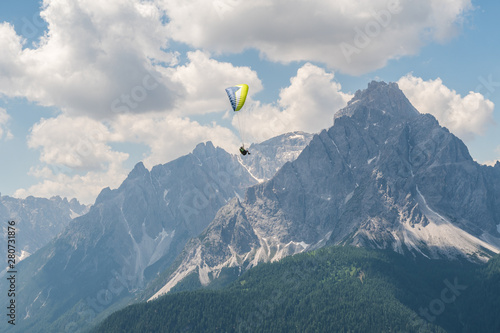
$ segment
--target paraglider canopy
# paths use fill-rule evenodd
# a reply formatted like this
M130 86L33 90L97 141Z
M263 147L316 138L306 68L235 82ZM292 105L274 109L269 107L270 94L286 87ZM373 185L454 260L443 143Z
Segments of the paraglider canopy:
M233 86L225 89L228 96L230 100L232 107L234 111L240 111L243 106L245 102L248 91L248 85L246 84L238 84L240 85Z
M235 112L241 110L245 102L248 91L248 84L239 84L225 89L231 103L232 107ZM242 146L240 148L240 154L245 155L250 154L248 150L243 147L245 146L244 142L242 130L239 117L235 116L238 120L238 128L240 136L242 142Z

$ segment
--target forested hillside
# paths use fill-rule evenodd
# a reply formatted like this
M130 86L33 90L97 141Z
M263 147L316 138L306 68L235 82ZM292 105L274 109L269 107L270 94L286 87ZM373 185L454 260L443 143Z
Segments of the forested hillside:
M409 258L390 251L381 251L350 247L332 247L293 256L276 263L262 264L244 274L229 286L217 290L207 289L174 293L155 301L133 305L109 317L93 332L306 332L491 332L492 326L499 332L500 324L497 318L500 296L499 284L500 268L498 256L487 265L480 266L466 262Z

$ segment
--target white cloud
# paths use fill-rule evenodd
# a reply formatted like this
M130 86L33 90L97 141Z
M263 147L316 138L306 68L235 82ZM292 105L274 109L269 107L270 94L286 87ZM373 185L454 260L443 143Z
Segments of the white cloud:
M60 171L53 167L32 168L30 172L31 175L42 180L38 183L31 186L27 189L20 188L14 193L14 197L24 198L30 195L41 197L51 197L57 195L69 198L78 198L79 201L86 204L93 204L97 196L104 187L117 188L127 176L128 171L124 170L119 164L112 164L106 172L89 172L83 175L69 175Z
M9 129L8 130L7 125L8 121L9 123L10 117L6 110L2 108L0 108L0 141L4 136L4 132L5 134L5 139L8 140L13 138L13 136Z
M98 121L85 117L70 117L62 115L56 118L43 119L37 124L33 126L31 133L28 139L28 144L30 148L40 148L41 152L40 161L47 164L56 165L61 165L75 170L86 171L92 170L101 171L108 169L108 165L113 163L120 164L128 158L128 154L114 151L111 148L107 143L111 139L111 134L106 126Z
M233 132L227 128L220 126L216 124L202 125L185 117L180 117L173 115L160 116L152 117L154 116L130 115L132 114L119 117L113 127L113 140L123 142L132 142L146 144L150 149L149 155L145 157L144 162L146 167L150 168L155 165L162 164L189 153L199 142L212 141L215 146L219 146L230 152L237 152L237 139Z
M445 86L440 78L426 81L409 74L398 80L398 85L413 105L422 113L428 113L433 115L437 118L441 125L446 127L453 133L464 140L470 140L476 135L482 135L488 126L494 123L493 117L494 103L487 99L479 93L471 92L464 97Z
M10 97L24 97L45 106L55 106L66 114L92 117L96 119L112 118L118 114L154 111L198 114L224 110L226 106L223 102L224 88L237 82L246 82L252 86L251 95L263 88L256 72L247 67L236 67L229 63L217 62L201 51L188 52L188 64L177 66L179 53L166 50L169 31L162 21L164 12L153 3L136 0L113 0L102 3L91 0L46 0L40 16L48 23L48 31L34 48L24 48L24 40L16 34L14 27L7 23L0 23L0 48L3 52L0 61L0 92Z
M283 133L299 130L314 133L332 126L334 113L346 105L353 96L342 92L340 84L335 82L333 73L328 73L323 69L309 63L307 63L297 71L297 75L290 80L291 85L281 90L277 105L262 104L251 101L244 107L248 110L237 115L240 119L241 129L247 138L257 141L261 141ZM237 118L232 121L234 126L239 127Z
M41 16L48 23L48 30L35 48L23 48L24 40L14 32L14 28L8 23L0 23L0 47L2 54L0 61L0 92L10 97L21 96L45 106L55 106L67 113L73 113L91 115L96 118L108 117L112 115L112 111L132 98L130 112L142 112L150 110L167 109L173 106L176 94L182 87L175 86L165 78L157 85L149 76L159 76L153 65L160 63L171 63L176 61L176 54L165 51L167 39L167 31L161 21L163 13L153 3L133 0L112 0L104 2L89 0L45 0Z
M262 89L262 84L255 71L253 71L248 67L238 67L226 62L219 62L210 58L208 54L200 51L187 53L189 62L185 65L170 70L172 81L176 82L184 86L185 90L185 95L183 95L176 108L182 115L197 114L219 111L226 109L230 106L224 89L235 84L246 83L251 87L249 94L252 95Z
M126 153L115 151L109 146L113 135L105 125L98 121L87 117L69 117L65 115L61 115L56 118L46 119L41 119L39 123L34 125L28 138L28 147L40 150L40 166L32 167L29 174L39 179L39 183L33 185L26 189L18 189L14 195L18 197L25 197L29 195L44 197L50 197L56 195L64 196L70 198L76 197L82 202L89 204L93 202L100 191L105 187L117 187L125 179L127 172L122 165L130 156Z
M500 163L500 145L495 147L494 150L492 157L493 155L493 159L480 161L480 163L485 165L494 166L498 163ZM496 155L496 159L495 157Z
M50 119L43 119L33 127L27 142L31 148L40 149L41 153L40 157L41 165L31 169L30 174L41 181L27 189L18 189L15 194L18 198L30 195L48 197L59 195L69 197L76 197L82 202L91 203L103 187L118 187L128 173L123 166L129 155L112 149L111 143L139 143L147 145L151 151L143 157L147 168L164 163L191 152L198 143L211 140L216 146L220 146L228 151L237 152L237 139L233 132L228 129L215 124L203 125L191 120L173 115L131 114L118 115L114 121L107 125L87 117L70 117L63 115Z
M434 41L443 42L453 37L459 31L464 15L472 9L471 0L423 1L397 0L367 0L361 1L341 0L337 1L309 0L290 1L286 0L265 1L219 0L209 2L201 0L186 1L178 0L159 0L169 17L168 30L172 38L198 48L219 52L231 52L238 53L248 48L255 48L270 60L282 62L299 61L318 61L347 73L356 74L364 73L384 66L387 60L414 54L425 44Z

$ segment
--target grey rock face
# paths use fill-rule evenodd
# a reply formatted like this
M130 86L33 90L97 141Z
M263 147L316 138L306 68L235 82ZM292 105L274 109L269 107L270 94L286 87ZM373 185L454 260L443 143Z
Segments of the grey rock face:
M0 220L4 222L2 226L3 230L3 235L7 235L7 221L11 220L15 220L16 238L16 250L18 259L23 259L38 250L59 234L68 223L74 218L84 214L88 211L89 206L80 204L75 198L69 201L56 196L49 199L30 196L25 199L19 199L6 196L0 196ZM6 249L6 237L0 238L0 247Z
M114 304L140 290L159 272L166 268L179 253L189 239L198 235L213 219L218 209L236 195L243 195L245 187L257 183L235 157L209 143L198 145L192 153L164 165L157 165L150 172L139 162L117 190L104 189L88 213L76 219L48 246L28 258L22 272L31 278L20 282L24 289L20 294L26 310L20 310L19 316L29 316L25 323L34 325L46 315L45 309L50 309L60 317L73 313L72 320L67 319L64 325L80 324L81 319L72 307L80 303L79 312L88 312L90 317L96 317Z
M27 305L17 314L26 318L19 330L47 328L39 323L46 321L53 331L87 327L108 312L123 305L160 273L167 268L181 251L189 240L200 235L214 218L218 210L235 197L243 197L245 189L258 182L241 163L239 157L228 153L209 142L197 146L192 153L166 164L153 167L151 171L147 170L142 163L138 163L118 189L103 189L88 213L74 220L53 242L30 257L22 268L25 279L18 284L23 286L20 302ZM244 232L237 233L244 218L240 217L228 221L223 233L234 239L234 243L243 243L248 239ZM256 161L253 167L262 169ZM243 246L239 251L249 249Z
M298 131L278 136L257 144L252 144L249 148L251 155L241 157L241 163L246 166L249 172L256 178L263 181L272 178L279 169L287 162L295 160L298 156L311 140L314 135Z
M471 158L465 145L445 128L441 127L432 115L418 113L395 83L371 82L366 90L357 92L347 107L336 113L334 126L316 135L295 161L286 164L268 181L249 188L244 201L231 203L220 211L200 240L198 246L190 249L191 256L180 258L178 267L165 281L164 286L152 298L165 293L190 272L203 272L204 276L217 276L223 267L239 266L244 270L262 261L278 260L284 256L330 244L348 244L379 248L390 248L399 252L436 258L441 257L452 258L463 257L473 260L486 260L500 249L499 235L497 227L500 223L500 169L477 164ZM236 238L223 233L228 222L236 219L240 228L234 232L247 236ZM210 283L200 273L200 281L205 284Z

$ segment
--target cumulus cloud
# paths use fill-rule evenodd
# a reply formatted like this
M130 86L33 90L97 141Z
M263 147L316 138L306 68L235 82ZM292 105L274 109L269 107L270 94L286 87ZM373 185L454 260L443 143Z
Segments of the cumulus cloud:
M103 4L90 0L46 0L40 16L48 23L48 31L34 48L25 47L23 38L15 33L14 27L7 23L0 23L0 47L2 54L0 61L0 93L10 97L25 97L44 106L55 106L66 114L92 117L96 119L111 118L124 113L144 113L149 111L174 112L182 111L184 115L220 111L224 109L221 96L224 92L224 88L237 82L248 82L252 87L251 94L263 89L255 71L247 67L238 67L211 59L208 53L199 51L187 53L188 61L185 65L178 65L178 52L167 50L169 31L163 22L165 13L155 3L135 0L112 0Z
M314 133L333 125L333 115L339 109L345 106L353 95L341 92L341 85L334 81L334 74L312 64L307 63L297 71L297 75L290 80L290 85L281 90L277 105L263 104L256 102L249 102L248 111L237 115L232 124L239 127L238 120L242 125L241 131L256 141L261 141L283 133L299 130Z
M45 106L56 106L67 113L91 115L96 118L111 116L113 109L118 107L115 99L124 104L135 97L133 112L142 112L173 107L177 91L182 91L182 87L176 86L166 78L162 78L161 83L155 85L148 76L160 76L155 65L176 64L176 53L164 51L167 46L167 32L162 20L163 12L152 2L129 0L114 0L103 2L98 2L91 0L45 0L40 16L48 23L48 30L34 48L25 47L23 40L9 23L0 23L0 47L2 54L0 61L0 92L10 97L21 96Z
M143 161L148 168L164 163L191 152L199 142L210 141L228 151L237 152L237 139L234 133L227 128L214 124L202 125L185 117L179 117L172 114L163 115L153 114L134 114L130 113L117 116L113 122L105 124L99 121L86 117L70 117L63 115L50 119L43 119L33 127L28 140L29 147L40 150L40 165L31 169L30 174L41 181L26 189L20 189L14 194L19 197L30 195L46 197L57 195L75 197L86 203L91 203L103 187L117 187L125 179L127 172L123 166L129 155L111 148L113 143L139 143L148 146L150 150L144 157Z
M57 195L69 198L78 198L79 201L85 204L93 204L97 196L104 187L116 188L121 184L126 177L128 172L118 164L114 162L106 172L89 172L82 175L72 175L62 172L53 166L49 167L31 168L30 175L40 178L40 182L26 189L22 188L17 190L13 197L24 198L30 195L41 197L51 197Z
M65 115L61 115L55 118L43 119L34 125L28 138L28 147L40 150L40 166L32 167L29 174L40 181L26 189L18 189L14 195L18 197L25 197L29 195L48 197L58 195L71 198L76 197L82 202L89 204L93 202L100 191L105 187L117 187L125 179L127 172L123 166L129 155L123 152L114 151L109 144L113 138L113 133L102 123L88 117L69 117Z
M230 130L214 123L206 125L203 125L186 117L181 117L173 115L159 116L151 116L147 117L139 115L132 115L130 114L119 117L113 126L113 140L121 142L128 142L141 143L147 145L150 149L148 156L145 156L144 163L149 168L155 165L165 163L183 155L188 154L199 142L212 141L215 146L219 146L229 151L237 152L237 139L234 133Z
M445 86L440 78L426 81L409 74L398 80L398 85L413 105L422 113L428 113L433 115L437 118L441 125L446 127L453 133L464 140L470 140L476 135L482 135L488 126L494 123L493 115L494 107L494 103L487 99L480 93L470 92L464 97Z
M112 148L114 143L140 143L148 147L143 160L148 167L169 161L191 151L197 143L210 140L229 151L236 151L238 140L234 132L216 123L204 124L191 120L190 116L229 110L229 105L223 88L238 83L248 83L251 87L245 111L233 120L233 126L241 128L248 141L260 141L285 132L297 130L317 132L332 125L332 117L352 96L342 92L332 73L309 63L300 68L288 87L282 89L276 103L266 104L253 100L253 95L263 88L255 70L213 60L212 54L240 52L253 47L271 61L286 62L301 60L321 62L347 73L359 74L381 67L390 59L416 53L421 46L432 41L444 42L456 34L464 14L471 9L470 0L425 1L393 0L334 1L310 0L243 1L239 0L193 1L167 0L111 0L103 2L91 0L44 0L41 17L47 24L47 32L34 46L28 47L10 23L0 23L0 94L10 97L23 97L45 106L54 106L62 112L55 118L43 119L32 127L28 140L29 147L40 151L40 165L32 169L31 174L39 178L40 183L16 192L18 196L28 195L76 197L90 203L102 187L118 186L127 174L123 166L129 155ZM203 49L187 53L187 62L179 64L180 54L169 49L169 38ZM6 127L9 117L5 110L0 109L0 138L12 136ZM467 96L461 100L464 110L476 102L479 110L491 102Z
M107 143L111 138L111 134L106 126L98 121L85 117L70 117L63 115L56 118L43 119L33 127L30 135L28 139L28 144L30 148L40 148L41 152L40 161L47 164L56 165L61 165L72 169L88 171L90 170L101 171L108 169L109 165L115 163L120 164L128 158L128 154L114 151L111 148Z
M395 0L335 1L309 0L289 1L285 0L267 1L220 0L209 2L201 0L195 0L187 2L180 0L164 0L160 2L169 17L168 30L173 39L186 43L195 47L218 52L240 52L248 48L255 48L272 61L286 62L303 60L308 61L319 61L349 74L361 74L384 66L387 60L417 53L422 45L432 41L443 42L453 37L459 31L464 17L472 9L471 0L425 1Z
M170 70L172 81L176 82L185 87L185 93L176 108L183 115L206 113L224 110L229 106L226 94L224 89L235 84L244 83L248 84L251 88L249 94L251 95L262 90L262 84L255 71L253 71L248 67L238 67L226 62L220 62L210 58L208 53L200 51L188 52L188 63Z
M0 140L4 138L8 140L12 138L13 136L9 129L8 130L7 126L8 121L9 123L10 117L6 110L2 108L0 108Z
M142 143L150 149L144 156L146 166L167 162L189 152L200 142L209 140L227 149L236 150L236 137L231 131L216 124L203 125L187 118L192 115L228 110L229 105L223 88L238 82L247 82L252 86L251 95L262 89L262 85L255 72L248 67L239 67L213 60L207 52L187 52L187 63L178 65L178 52L167 50L168 30L165 25L164 12L152 1L126 0L113 0L101 3L91 0L45 0L40 16L48 25L46 33L33 47L27 47L24 40L9 23L0 23L0 47L2 54L0 61L0 94L10 97L24 97L41 105L54 106L62 112L57 117L41 120L31 128L27 146L40 152L40 165L33 168L32 174L39 178L39 183L27 189L19 189L17 195L75 195L79 198L87 198L97 194L100 188L119 184L125 173L123 165L130 155L112 148L114 143ZM0 110L0 136L7 133L5 125L9 118L5 110Z

